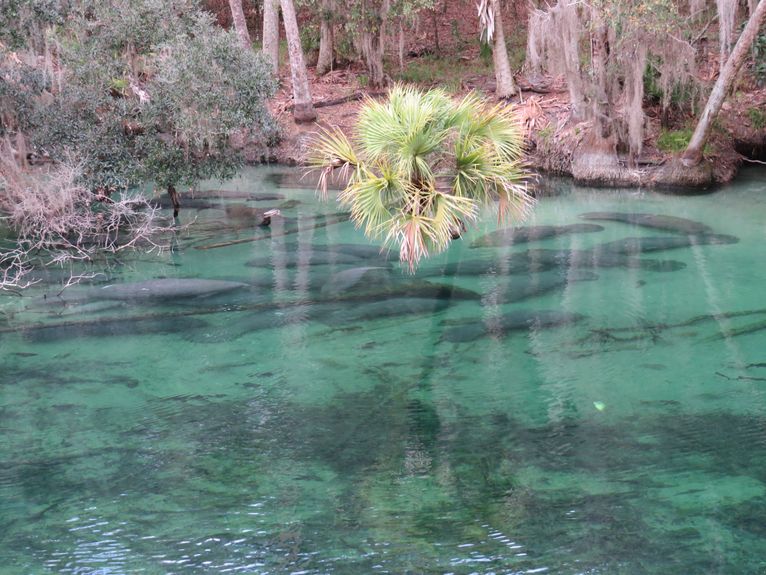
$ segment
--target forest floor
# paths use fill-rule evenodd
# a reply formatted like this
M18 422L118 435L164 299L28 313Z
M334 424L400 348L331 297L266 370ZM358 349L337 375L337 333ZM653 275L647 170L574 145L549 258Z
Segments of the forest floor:
M490 57L481 54L478 41L468 42L466 38L478 38L478 22L472 10L468 15L449 8L434 18L424 20L421 30L408 31L404 66L400 68L396 54L387 54L387 68L390 72L390 81L412 83L424 88L440 87L459 97L473 90L494 103L495 81ZM527 132L528 161L533 169L561 175L573 175L572 158L588 127L588 123L573 119L566 86L562 79L548 77L536 78L533 86L521 71L524 60L524 31L512 28L508 40L509 54L521 92L508 103L516 107ZM272 110L283 128L285 139L271 160L291 164L302 163L310 150L312 136L319 127L337 127L349 135L353 134L357 116L364 97L381 93L367 90L365 68L358 62L345 62L328 74L317 78L313 66L309 68L312 96L317 108L317 124L295 125L291 115L292 96L288 62L281 66L280 89L272 104ZM715 184L734 179L739 166L747 159L766 161L766 87L758 87L746 71L742 76L737 89L724 105L705 153ZM645 102L646 124L644 149L638 161L629 166L627 158L621 159L628 177L625 183L661 187L672 182L664 182L661 167L680 154L694 127L694 118L687 112L671 111L664 114L659 103ZM705 82L712 85L717 75L718 64L715 55L702 61L698 71ZM512 9L505 17L506 22L525 21L527 15L515 14Z

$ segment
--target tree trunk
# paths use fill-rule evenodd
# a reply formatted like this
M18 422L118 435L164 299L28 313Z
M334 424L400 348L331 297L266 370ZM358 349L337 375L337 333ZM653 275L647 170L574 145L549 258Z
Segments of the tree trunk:
M404 70L405 41L404 27L401 18L399 22L398 37L398 58L400 71Z
M316 70L316 75L324 75L332 70L333 62L333 48L334 38L332 21L333 9L332 0L323 0L321 10L320 35L320 41L319 52Z
M438 21L437 17L436 6L434 5L431 10L432 25L434 31L435 53L437 57L441 57L441 52L439 39L438 28Z
M359 47L367 68L369 77L369 86L372 88L380 88L384 86L385 82L385 77L383 60L385 41L385 25L390 7L390 0L383 0L380 8L377 14L372 21L368 21L361 31Z
M494 20L495 26L493 42L493 61L496 79L496 96L499 98L508 98L515 94L516 90L508 56L506 47L501 13L499 0L491 0L492 9L494 13Z
M385 77L383 63L383 52L380 40L380 34L376 31L366 29L361 32L361 51L367 68L369 79L369 86L373 88L379 88L383 86L385 82Z
M262 50L265 57L272 64L274 75L278 74L279 56L279 0L264 0L263 15L263 46Z
M600 21L600 16L594 14L592 20L596 25L591 37L591 44L593 67L596 91L593 104L593 110L597 127L602 139L608 139L612 134L613 129L612 120L612 111L607 74L607 64L609 57L609 46L608 31L606 25Z
M293 116L296 123L309 122L314 121L317 116L314 110L300 38L296 15L293 0L281 0L281 5L288 46L294 102Z
M173 184L169 184L167 187L168 194L173 208L173 218L178 217L180 209L180 202L178 193Z
M244 13L242 4L242 0L229 0L234 26L238 37L245 50L251 50L251 40L248 32Z
M701 162L703 150L715 120L725 99L732 87L737 74L744 62L761 26L766 22L766 0L760 0L754 10L714 86L687 148L682 157L683 165L689 167L696 166Z

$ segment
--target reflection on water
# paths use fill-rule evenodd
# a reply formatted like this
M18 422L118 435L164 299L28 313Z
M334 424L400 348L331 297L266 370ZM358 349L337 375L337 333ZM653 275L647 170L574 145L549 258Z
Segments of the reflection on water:
M183 217L198 221L177 237L177 251L112 266L90 282L60 291L66 274L48 273L26 296L0 298L0 573L99 573L758 573L766 570L766 306L761 298L766 272L760 263L766 217L761 171L714 195L680 198L647 193L578 189L563 181L561 195L543 199L524 229L497 231L488 223L412 276L402 273L395 256L368 244L332 203L318 204L311 190L296 187L294 173L258 168L227 184L228 195L215 184L188 203ZM252 226L259 213L277 206L284 214L269 227Z

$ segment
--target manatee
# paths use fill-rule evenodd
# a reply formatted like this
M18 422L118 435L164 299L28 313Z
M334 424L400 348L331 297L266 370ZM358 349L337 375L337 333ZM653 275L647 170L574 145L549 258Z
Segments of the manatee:
M291 324L302 323L335 310L338 306L325 310L328 304L302 304L282 306L254 313L250 311L227 315L224 325L207 325L201 329L191 330L183 335L184 340L199 343L220 343L232 341L252 332L283 327Z
M439 275L452 276L470 276L490 274L503 275L526 274L549 270L557 267L559 263L547 260L543 261L534 259L528 252L516 252L502 258L480 259L453 262L440 267L422 267L418 274L426 277Z
M443 332L442 340L456 343L469 342L485 336L503 337L511 332L533 329L554 327L566 325L578 322L585 318L580 314L549 310L516 310L501 315L495 318L490 318L485 321L477 320L471 320L455 324L451 321L448 325L453 325Z
M483 236L471 243L471 248L490 247L495 247L532 242L573 233L591 233L605 230L602 226L594 224L572 224L570 225L556 226L548 225L511 228L501 229Z
M364 263L363 259L353 255L332 251L321 251L314 249L303 254L294 251L290 252L275 251L272 255L259 257L248 261L245 265L249 267L264 267L275 268L282 267L289 268L306 266L327 265L359 265Z
M329 277L321 288L321 295L325 298L331 298L346 294L351 291L363 292L373 290L379 291L391 285L393 280L391 273L386 267L374 267L366 266L364 267L357 267L341 271Z
M673 216L639 213L609 212L592 212L579 215L582 218L588 220L621 222L647 228L675 232L690 235L712 233L712 228L702 223L687 219Z
M187 317L135 319L128 318L83 322L76 322L34 326L19 331L25 340L35 343L42 343L74 338L126 336L187 332L202 329L206 324L203 320Z
M370 259L382 261L393 261L398 260L398 252L392 251L380 246L364 244L342 243L337 244L313 245L312 249L319 252L341 253L356 257L361 260ZM291 243L283 246L284 251L294 251L298 249L299 244Z
M377 246L362 244L353 244L344 243L340 244L334 244L330 247L334 250L356 256L362 258L380 259L392 261L400 259L398 253L381 246Z
M562 267L570 269L587 269L620 267L629 268L637 268L660 272L675 271L686 268L686 264L679 261L642 259L629 255L601 250L597 248L586 250L557 250L539 249L529 250L525 253L530 259L539 262L540 267Z
M577 281L590 281L598 279L598 275L589 271L577 270L571 271L557 270L537 274L510 276L488 294L486 294L485 299L489 296L497 304L517 302L530 298L537 297L566 286Z
M162 278L130 283L119 283L91 289L86 292L91 299L108 300L121 300L180 299L206 296L251 287L246 283L229 281L195 278Z
M126 301L177 300L188 298L204 297L212 295L252 287L247 284L239 282L193 278L161 278L129 283L114 283L98 287L82 288L78 286L74 286L59 293L41 298L37 298L30 303L30 308L41 307L66 306L104 300Z
M397 297L356 305L349 305L341 307L329 313L321 314L318 320L331 325L343 325L356 322L403 316L413 316L434 313L446 309L451 302L447 299L442 299L426 297Z
M678 236L663 236L629 237L602 244L593 249L619 254L636 255L651 252L669 250L697 245L717 245L738 243L739 239L735 236L719 234L702 234L698 235Z
M420 315L441 311L450 305L451 298L438 297L440 292L433 290L420 295L417 291L403 291L398 295L394 292L373 295L352 299L352 303L337 299L311 303L289 304L258 312L238 312L227 317L223 325L205 325L201 328L190 330L182 335L185 340L200 343L220 343L232 341L252 332L284 327L291 324L318 321L333 326L341 326L371 320L409 315ZM474 293L474 299L478 299L479 295Z

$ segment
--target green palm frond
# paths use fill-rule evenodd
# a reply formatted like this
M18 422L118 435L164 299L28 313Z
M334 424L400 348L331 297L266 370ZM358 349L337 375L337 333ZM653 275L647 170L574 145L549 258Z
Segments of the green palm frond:
M374 174L363 168L364 177L350 184L339 196L339 202L350 208L352 220L358 228L364 226L365 234L371 237L380 237L383 225L392 218L392 211L386 197L393 194L391 188L396 186L397 182Z
M349 171L356 170L360 162L349 140L339 129L329 130L322 128L314 140L313 150L307 161L311 169L320 169L318 188L323 199L327 196L328 181L336 169L340 170L341 176L348 176Z
M495 207L501 221L527 215L535 201L527 191L528 172L523 161L523 133L511 107L501 105L489 107L474 93L455 103L444 90L421 91L413 87L394 86L385 102L367 99L360 114L356 135L357 149L338 131L324 131L316 141L311 165L322 168L324 178L338 168L348 171L348 186L339 194L339 201L350 208L352 220L370 237L383 238L387 244L399 246L400 258L413 270L422 258L446 249L467 222L474 222L481 207ZM326 187L326 179L320 180L320 186Z

